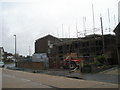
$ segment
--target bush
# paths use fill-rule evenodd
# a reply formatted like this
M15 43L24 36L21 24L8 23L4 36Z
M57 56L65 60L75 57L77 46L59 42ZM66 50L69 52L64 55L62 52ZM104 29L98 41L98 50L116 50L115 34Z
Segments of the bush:
M100 56L97 56L96 58L98 62L102 64L106 64L106 59L104 55Z

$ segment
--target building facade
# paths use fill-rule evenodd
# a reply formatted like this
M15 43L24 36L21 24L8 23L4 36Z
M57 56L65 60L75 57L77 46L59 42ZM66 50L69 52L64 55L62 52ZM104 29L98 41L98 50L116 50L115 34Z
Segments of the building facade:
M4 58L4 51L3 47L0 47L0 60L3 60Z
M53 47L53 44L56 43L60 42L61 41L57 38L51 35L48 35L46 36L36 40L35 43L35 53L45 53L50 55L52 51L51 51Z
M55 44L61 42L61 40L51 35L47 35L47 36L40 38L35 41L35 54L40 53L46 53L49 60L49 68L58 68L58 66L59 62L57 61L61 61L57 59L56 61L56 52L58 52L56 48L57 47L52 46Z

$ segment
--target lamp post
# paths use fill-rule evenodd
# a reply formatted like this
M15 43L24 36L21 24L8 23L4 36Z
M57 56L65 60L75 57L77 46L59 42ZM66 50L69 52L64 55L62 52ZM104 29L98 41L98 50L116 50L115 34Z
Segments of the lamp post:
M15 58L15 68L16 66L16 35L14 35L15 39L15 56L14 54Z

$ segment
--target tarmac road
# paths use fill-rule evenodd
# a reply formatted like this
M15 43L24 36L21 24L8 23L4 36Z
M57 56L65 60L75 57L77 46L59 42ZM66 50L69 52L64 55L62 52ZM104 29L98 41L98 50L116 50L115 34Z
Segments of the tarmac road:
M55 88L53 89L60 88L118 88L118 84L107 83L103 82L94 81L84 80L80 80L68 78L65 77L55 76L43 74L32 73L20 71L10 70L3 68L2 71L2 88Z

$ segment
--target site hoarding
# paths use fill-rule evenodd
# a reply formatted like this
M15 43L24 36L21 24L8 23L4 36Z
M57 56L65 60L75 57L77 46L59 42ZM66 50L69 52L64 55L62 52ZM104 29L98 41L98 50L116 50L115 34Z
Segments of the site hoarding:
M49 66L47 54L45 53L35 53L37 54L33 54L32 58L32 62L43 62L45 67L48 67Z

